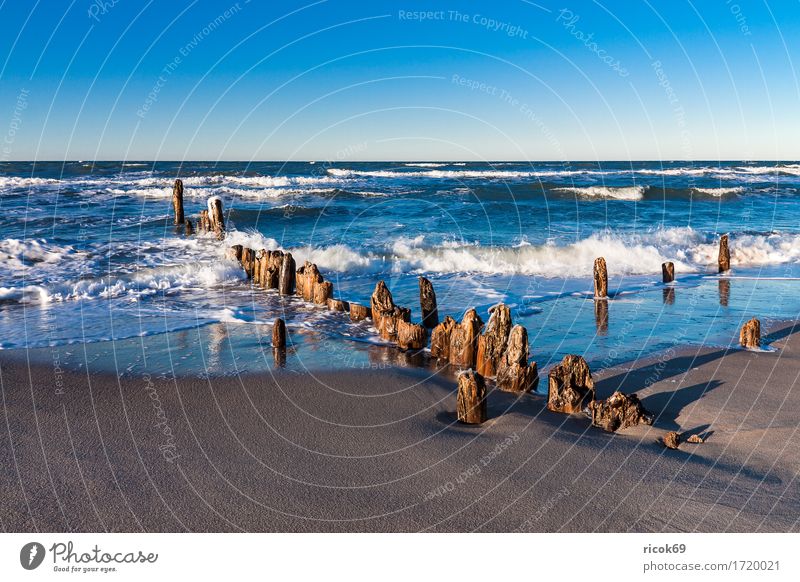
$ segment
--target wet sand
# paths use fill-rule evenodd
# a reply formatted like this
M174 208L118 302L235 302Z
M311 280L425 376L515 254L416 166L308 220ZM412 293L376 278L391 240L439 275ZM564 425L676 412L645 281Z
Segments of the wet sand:
M100 373L58 373L51 367L0 354L3 413L0 428L0 528L7 531L800 531L800 420L800 336L787 327L770 337L773 353L703 349L672 353L597 373L598 397L607 397L615 388L638 393L657 422L612 435L591 427L587 417L550 414L541 395L516 396L495 391L489 395L490 421L477 428L455 423L455 382L450 374L398 368L303 374L289 372L224 378L119 378ZM669 429L707 436L705 444L683 444L680 450L666 450L656 441Z

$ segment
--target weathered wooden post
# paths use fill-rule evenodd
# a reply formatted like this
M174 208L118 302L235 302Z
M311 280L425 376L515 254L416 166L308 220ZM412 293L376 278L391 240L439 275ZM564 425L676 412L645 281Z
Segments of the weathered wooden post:
M742 347L753 349L759 348L761 344L761 336L760 321L754 317L743 325L740 331L740 343Z
M431 357L440 360L449 361L451 335L453 330L457 325L456 321L451 316L446 316L444 320L433 329L431 335Z
M595 298L606 298L607 295L608 282L606 260L602 257L595 259L593 272L594 282L594 294Z
M329 298L327 302L327 306L329 310L333 311L344 312L350 312L350 306L348 302L343 300L333 298Z
M662 283L670 283L674 281L674 264L671 262L666 262L662 264Z
M327 305L329 299L333 293L333 284L329 281L323 281L315 285L313 295L313 302L318 305Z
M273 325L272 336L272 346L276 349L286 349L286 326L284 320L280 318L276 318Z
M462 319L461 323L453 328L450 335L449 358L450 363L461 368L473 368L475 364L477 348L477 341L483 322L473 307L467 311Z
M255 253L253 249L247 248L243 248L242 253L241 263L244 270L248 278L252 279L254 274L255 258Z
M468 424L480 424L486 421L488 417L486 398L486 391L484 378L470 369L460 373L458 377L457 408L457 417L460 422Z
M283 253L283 257L279 277L278 287L280 295L292 295L295 291L295 261L291 253Z
M377 283L374 291L371 297L371 309L372 317L375 327L378 331L381 338L388 340L392 340L396 339L395 307L391 293L383 280Z
M296 291L306 302L313 302L316 288L318 284L323 282L323 278L318 269L317 265L305 260L304 266L297 270L297 286Z
M212 196L208 201L208 211L210 223L210 229L214 231L221 241L224 237L225 227L224 223L222 199L217 196Z
M427 341L427 331L425 327L421 325L408 322L399 319L397 323L397 340L398 346L402 349L407 350L411 349L418 350L425 348Z
M560 364L553 367L549 374L548 399L547 408L553 412L572 413L578 413L582 411L583 407L594 401L595 393L594 383L588 365L581 356L573 355L566 355Z
M526 328L520 325L516 325L511 330L508 338L507 347L498 365L497 374L497 387L505 391L520 393L533 391L538 385L539 379L536 361L528 364L529 349L527 332Z
M506 350L506 346L512 326L511 310L505 304L501 303L489 309L490 316L483 335L479 337L477 346L476 371L484 377L494 377L497 372L497 367Z
M726 234L721 236L720 240L718 261L719 273L722 273L730 270L730 262L729 239L728 235Z
M436 295L431 281L424 277L419 277L419 286L420 302L422 317L422 324L428 328L434 328L439 322Z
M174 184L172 201L174 210L174 225L183 225L185 220L184 214L183 197L183 183L181 179L176 179Z
M185 232L186 236L194 234L195 230L191 221L192 220L186 219L185 222Z
M603 429L608 432L613 432L641 424L651 425L654 419L653 415L644 408L636 394L627 395L616 390L607 400L596 401L589 404L592 425Z
M371 308L355 303L350 302L349 306L350 318L353 322L361 321L371 317Z
M261 286L262 268L266 262L266 255L267 251L265 249L255 250L254 266L253 271L253 284Z
M209 210L205 209L200 212L197 223L197 232L207 232L209 229L209 220L208 211Z

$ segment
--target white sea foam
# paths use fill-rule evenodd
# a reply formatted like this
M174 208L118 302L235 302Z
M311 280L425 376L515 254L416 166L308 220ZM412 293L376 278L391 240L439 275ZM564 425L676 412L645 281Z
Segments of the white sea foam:
M0 189L4 189L21 188L35 186L58 185L60 181L56 179L50 179L30 177L0 176Z
M589 277L595 257L603 256L614 265L614 273L622 275L639 275L659 273L663 262L673 261L678 272L704 272L716 265L718 246L717 240L688 228L671 228L635 234L597 234L568 245L545 244L541 245L528 244L505 247L490 247L453 241L434 246L426 245L424 236L397 239L389 245L386 252L362 252L344 245L291 249L300 264L305 258L316 263L323 271L374 273L392 272L411 273L449 273L518 274L557 278L566 277ZM749 267L800 261L800 235L773 234L769 235L737 235L731 239L732 265Z
M633 201L641 200L648 187L644 186L616 187L598 186L592 186L588 187L569 187L555 188L554 191L567 192L572 193L585 198L597 198Z
M745 191L744 187L739 186L737 187L730 187L708 188L701 188L697 187L692 189L693 191L698 193L710 195L716 197L720 197L732 194L741 193Z

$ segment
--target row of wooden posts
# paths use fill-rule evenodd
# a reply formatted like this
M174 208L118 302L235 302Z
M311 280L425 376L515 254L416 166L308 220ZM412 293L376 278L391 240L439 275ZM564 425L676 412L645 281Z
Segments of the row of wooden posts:
M462 370L458 376L457 415L459 422L478 424L488 420L486 379L491 379L499 390L515 393L526 393L537 389L539 379L537 363L530 359L527 328L513 324L509 307L502 303L490 308L486 326L474 308L467 310L459 323L448 315L440 323L435 291L431 280L419 276L419 294L422 323L411 323L411 309L397 305L384 281L377 282L368 306L335 298L333 282L326 281L316 265L307 261L298 269L291 253L278 250L255 249L233 244L227 251L228 258L238 261L253 284L265 289L273 289L283 296L298 295L304 300L337 312L347 312L353 322L371 319L381 338L403 350L424 350L429 344L431 358ZM588 408L594 425L610 431L652 421L652 417L642 406L635 394L627 395L617 391L605 401L596 401L594 385L589 367L582 356L568 355L548 373L547 408L552 411L573 414ZM225 236L222 202L218 197L212 197L198 219L198 231L215 232L220 240ZM595 301L605 303L608 298L608 280L606 260L600 257L595 260L593 273ZM194 231L191 221L185 219L183 209L183 183L177 179L172 192L176 225L185 224L187 235ZM751 348L760 346L760 322L753 317L741 330L740 343ZM273 324L272 347L285 359L286 324L278 317ZM721 273L731 268L727 234L720 239L719 268ZM667 262L662 265L662 279L665 284L674 282L674 263Z

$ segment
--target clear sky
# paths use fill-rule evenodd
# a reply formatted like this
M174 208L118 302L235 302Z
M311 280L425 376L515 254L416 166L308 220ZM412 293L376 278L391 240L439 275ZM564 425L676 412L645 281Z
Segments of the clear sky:
M459 160L800 159L800 84L795 66L800 65L800 4L797 0L541 2L498 0L492 2L270 1L4 0L0 6L0 80L2 160L124 159L129 160Z

